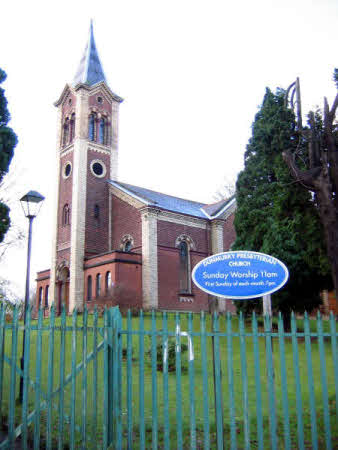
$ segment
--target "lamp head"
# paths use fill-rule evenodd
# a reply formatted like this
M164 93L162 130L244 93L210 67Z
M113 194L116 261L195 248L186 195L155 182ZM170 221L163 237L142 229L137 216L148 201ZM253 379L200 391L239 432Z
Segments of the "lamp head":
M39 212L42 205L43 200L46 198L42 196L42 195L35 191L30 191L20 199L21 205L23 209L24 213L27 218L32 218L36 217Z

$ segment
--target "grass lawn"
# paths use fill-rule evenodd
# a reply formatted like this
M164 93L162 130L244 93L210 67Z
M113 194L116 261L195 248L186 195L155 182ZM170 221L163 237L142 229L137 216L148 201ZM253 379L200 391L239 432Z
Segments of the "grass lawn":
M264 336L258 338L259 353L256 367L252 336L245 337L245 355L238 335L229 340L225 335L218 339L220 345L224 438L228 448L231 435L231 423L238 448L245 448L245 420L243 384L243 361L246 361L250 444L251 448L258 447L257 420L257 365L260 372L261 401L264 447L270 448L270 437L269 426L271 415L269 408L269 384L267 375L266 344ZM216 448L215 404L214 389L212 339L207 336L205 357L207 362L205 383L203 383L202 347L200 335L192 336L193 351L181 352L182 362L181 383L177 384L176 371L168 372L168 402L170 437L170 448L177 448L177 419L182 425L183 448L190 448L191 394L189 390L192 380L187 369L189 359L194 368L193 398L195 410L196 448L204 448L204 416L208 413L210 448ZM153 380L156 380L157 393L156 400L158 431L158 448L164 448L164 431L165 395L163 387L163 373L159 371L152 372L150 334L142 335L144 346L144 414L140 416L140 382L139 334L132 334L132 372L127 370L127 351L123 349L122 370L122 426L123 448L127 448L128 405L127 400L128 380L132 387L132 413L133 449L140 449L140 418L144 417L145 431L145 448L151 448L154 415L153 402ZM81 370L76 378L76 449L81 447L81 435L85 422L87 438L86 448L100 448L103 442L104 398L104 354L100 350L97 360L97 391L94 386L95 374L93 361L88 362L86 377ZM311 441L311 415L308 365L304 336L297 339L299 373L300 377L302 417L304 430L305 448L313 448ZM314 335L311 339L311 359L313 372L316 421L319 448L325 448L325 440L323 388L318 339ZM291 448L298 448L297 433L297 402L292 337L285 337L285 365L287 376L287 393L290 421ZM333 448L338 445L338 433L335 385L331 338L324 338L326 378L332 443ZM279 340L277 335L273 339L273 355L275 403L278 448L284 448L283 399ZM41 391L47 392L49 319L45 319L43 323ZM67 326L65 352L65 375L71 373L72 367L72 318L67 316ZM71 382L65 388L65 422L63 434L64 446L68 445L70 433L69 418L71 414ZM59 386L60 374L60 330L56 329L55 336L53 384L55 389ZM9 402L10 366L5 363L4 375L2 416L5 423ZM30 376L34 381L36 370L36 347L37 331L31 331ZM54 402L52 426L53 430L53 446L57 446L59 424L58 395ZM76 336L77 349L76 358L77 364L83 360L83 332L80 328ZM87 355L93 350L93 316L89 315L88 323ZM41 410L41 448L45 447L47 414L46 410ZM6 329L5 354L11 356L11 330ZM176 326L174 314L168 314L168 330L174 334ZM34 411L35 391L31 386L29 390L29 411ZM200 316L195 315L193 321L193 333L200 333ZM180 323L181 332L188 330L187 316L182 313ZM146 331L151 331L151 315L145 315L144 326ZM157 314L156 330L163 330L162 315ZM132 317L132 328L136 333L139 328L139 318ZM16 404L16 422L21 424L21 406ZM238 333L238 317L231 320L233 333ZM223 316L220 320L220 331L224 333L227 327L226 320ZM19 331L18 364L22 346L22 331ZM122 334L122 348L127 349L127 335ZM183 333L181 344L188 344L188 335ZM211 331L211 318L207 315L207 331ZM303 321L297 321L298 331L303 332ZM252 333L251 323L246 322L246 333ZM316 322L311 320L311 332L316 332ZM32 424L29 429L32 438L36 432ZM82 316L78 316L77 326L82 327ZM324 321L324 332L329 331L329 323ZM123 318L123 330L127 330L127 319ZM99 317L98 328L103 327L103 319ZM56 326L60 327L60 318L56 318ZM98 344L103 340L98 332ZM230 340L232 345L232 355L229 351ZM183 395L179 403L179 390ZM18 393L19 376L16 381ZM232 394L234 401L229 401Z

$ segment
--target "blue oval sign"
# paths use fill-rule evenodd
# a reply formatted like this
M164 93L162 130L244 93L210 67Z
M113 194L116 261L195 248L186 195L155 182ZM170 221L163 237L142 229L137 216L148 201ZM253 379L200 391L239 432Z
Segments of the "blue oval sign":
M201 289L209 294L224 298L241 300L259 297L272 293L278 290L287 282L289 275L287 267L280 261L276 258L262 253L249 251L231 251L213 255L200 261L193 269L192 276L194 283Z

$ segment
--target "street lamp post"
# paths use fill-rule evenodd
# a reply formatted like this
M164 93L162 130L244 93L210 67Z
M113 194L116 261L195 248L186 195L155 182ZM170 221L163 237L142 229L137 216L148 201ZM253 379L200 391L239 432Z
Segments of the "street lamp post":
M27 259L26 282L25 294L24 311L24 323L23 344L21 361L21 365L22 375L20 378L20 385L19 400L21 404L23 400L23 375L24 369L25 347L25 337L26 315L27 309L29 305L29 291L30 269L31 250L32 232L32 226L33 220L39 212L43 202L44 198L42 195L35 191L30 191L20 199L21 205L23 209L25 215L29 221L28 241L27 254Z

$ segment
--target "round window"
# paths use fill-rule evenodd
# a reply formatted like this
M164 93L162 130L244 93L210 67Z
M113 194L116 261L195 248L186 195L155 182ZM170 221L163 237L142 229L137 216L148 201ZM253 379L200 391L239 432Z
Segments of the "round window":
M64 178L68 178L70 176L72 169L72 164L70 162L66 162L64 166L63 172L63 176Z
M106 172L106 168L103 162L99 160L95 160L91 162L91 170L92 172L95 176L100 178L105 176Z
M103 172L103 167L101 163L97 162L93 164L93 170L94 174L98 176L102 176Z
M97 102L100 104L104 103L103 102L103 98L99 96L98 98L97 96Z

